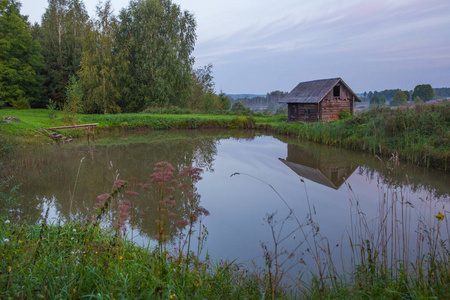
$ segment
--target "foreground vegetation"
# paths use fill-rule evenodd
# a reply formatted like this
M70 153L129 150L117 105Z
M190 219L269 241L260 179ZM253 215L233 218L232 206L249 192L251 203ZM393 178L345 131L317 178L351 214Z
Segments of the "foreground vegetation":
M178 205L186 205L190 207L184 222L177 221L172 224L166 216L172 208L170 201L160 201L158 222L159 234L153 238L157 245L144 247L137 245L122 233L133 228L132 201L124 200L134 195L126 181L117 180L111 193L101 195L92 217L84 221L76 220L63 224L60 220L52 224L48 224L48 211L40 224L26 224L26 220L9 220L7 211L3 211L0 221L0 298L32 299L36 298L157 299L369 299L377 298L398 299L448 299L450 295L450 244L448 212L441 210L419 211L404 201L402 191L386 191L380 202L375 223L367 219L353 195L350 200L350 207L353 217L350 231L342 235L351 259L342 271L332 254L334 245L329 245L327 237L321 235L315 211L310 209L303 221L292 212L286 219L277 219L274 213L266 219L274 234L274 241L264 246L265 266L259 269L244 268L236 261L218 261L208 257L201 259L187 247L170 248L169 243L179 239L185 246L195 240L193 225L208 213L200 206L193 183L200 180L197 170L187 167L181 174L188 179L180 189L187 188L186 199L174 198ZM168 163L159 163L152 177L152 188L158 189L159 198L150 200L160 200L169 195L173 171ZM297 256L303 251L312 257L313 265L303 266L297 277L289 278L285 270L285 262ZM298 230L287 233L282 231L283 223L288 218L297 222ZM286 250L283 240L295 241L294 250ZM178 226L184 227L185 235L171 231ZM421 216L416 224L411 224L411 216L417 214ZM201 241L206 240L202 232L198 232ZM431 220L427 216L433 214Z
M157 249L141 247L96 227L74 222L63 225L56 224L52 225L28 226L21 224L12 224L3 219L0 229L1 242L0 283L0 298L51 299L80 299L86 297L100 299L105 297L112 299L223 299L250 299L261 298L261 292L251 276L245 276L245 270L240 270L238 266L228 262L212 262L195 260L177 256L161 255Z

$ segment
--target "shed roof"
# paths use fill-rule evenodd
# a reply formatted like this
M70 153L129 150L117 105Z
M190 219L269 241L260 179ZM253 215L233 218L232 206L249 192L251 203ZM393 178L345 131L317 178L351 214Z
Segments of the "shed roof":
M340 186L341 185L337 186L318 169L295 163L279 158L279 160L289 167L289 168L300 176L320 184L337 190Z
M299 83L289 94L279 101L281 103L318 103L339 83L343 84L354 96L356 101L360 102L361 101L356 95L345 83L341 78L330 78Z

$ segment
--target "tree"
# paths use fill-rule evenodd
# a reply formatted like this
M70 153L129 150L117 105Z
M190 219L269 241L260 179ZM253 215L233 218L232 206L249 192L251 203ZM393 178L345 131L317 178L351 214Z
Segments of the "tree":
M414 89L414 93L413 91L412 98L415 99L416 97L420 97L424 102L426 102L433 99L434 97L434 92L430 84L423 84L421 85L417 85Z
M394 97L390 102L390 106L395 106L404 105L406 104L408 99L406 93L402 91L400 91L396 93Z
M243 105L241 102L236 102L232 105L231 110L232 112L236 114L242 114L247 115L251 113L251 110Z
M387 100L386 101L386 97L382 96L379 100L379 104L380 106L384 106L385 105Z
M97 19L89 23L84 38L84 43L85 47L82 55L81 66L79 73L80 79L82 83L85 97L83 103L85 112L95 112L112 113L119 112L120 108L117 104L120 95L119 90L119 76L121 63L118 55L115 49L114 35L117 28L117 22L112 12L110 0L107 0L103 5L101 1L97 7Z
M230 97L226 95L226 94L221 91L219 95L218 94L218 98L220 105L220 110L226 111L230 109Z
M82 102L83 98L83 94L81 84L75 76L71 76L69 80L68 85L66 88L66 97L67 99L64 105L63 110L64 114L64 118L66 122L76 124L76 117L77 113L81 112Z
M192 73L192 92L187 100L187 104L191 109L196 110L200 109L203 110L208 106L208 107L211 105L205 105L205 98L209 94L214 94L214 83L212 73L212 64L207 65L196 69ZM211 101L206 100L207 103Z
M121 97L126 104L126 110L134 111L141 110L146 106L186 106L186 101L191 90L192 83L191 72L194 59L191 55L193 50L196 38L195 29L196 25L193 15L186 11L182 12L179 6L168 0L132 0L127 9L122 10L119 15L120 23L117 36L118 46L128 66L128 72L120 80L124 83L121 87Z
M413 103L416 105L423 104L423 100L418 96L417 96L413 99Z
M375 95L371 97L370 102L371 105L377 105L379 104L379 100L378 96L375 96Z
M89 18L83 3L81 0L48 0L48 6L42 18L39 40L43 48L43 53L46 65L45 82L45 86L47 89L48 97L52 98L62 105L65 100L65 89L71 76L75 76L80 67L81 56L83 47L82 40L84 29Z
M20 3L13 0L0 0L0 101L4 102L10 105L18 105L22 107L29 107L29 102L34 103L38 101L40 96L40 87L42 80L38 74L40 70L43 66L42 61L41 49L37 41L32 38L30 25L27 21L27 17L20 15Z

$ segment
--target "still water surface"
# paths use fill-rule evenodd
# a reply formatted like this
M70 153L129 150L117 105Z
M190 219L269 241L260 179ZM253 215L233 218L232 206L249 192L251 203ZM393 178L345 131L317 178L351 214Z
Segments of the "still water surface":
M160 161L168 161L178 170L192 165L203 169L202 178L196 185L202 204L211 214L203 220L209 232L205 248L212 258L236 260L242 263L249 263L253 261L262 266L263 256L262 244L273 250L274 238L266 216L276 213L273 220L280 222L274 229L275 237L289 236L281 245L287 249L296 249L296 259L314 269L314 260L308 257L309 245L300 241L311 238L310 216L315 223L314 231L320 231L320 238L328 243L334 256L345 263L345 243L348 235L354 233L356 202L370 224L376 225L380 212L381 202L394 198L409 202L414 208L405 222L413 232L420 217L432 223L434 215L448 208L450 191L449 176L444 172L403 165L392 158L381 158L365 153L358 153L301 141L283 136L259 134L251 132L197 131L173 131L167 132L147 132L128 134L112 134L95 141L95 145L80 141L76 144L58 145L38 148L18 155L14 160L16 169L8 169L22 185L20 190L23 196L12 213L33 222L39 221L49 210L49 220L54 222L72 219L88 219L93 215L97 196L110 191L115 178L129 180L134 177L140 182L148 183L155 164ZM133 233L133 241L143 245L155 245L156 225L156 201L153 193L142 193L136 199L135 229ZM182 205L176 210L179 217L184 215ZM287 217L292 209L293 215L281 226L281 221ZM305 227L300 232L295 217Z

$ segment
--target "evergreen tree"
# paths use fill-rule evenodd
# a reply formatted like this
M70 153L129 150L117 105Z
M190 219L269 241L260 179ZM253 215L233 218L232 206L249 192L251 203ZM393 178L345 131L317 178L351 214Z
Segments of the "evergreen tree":
M88 15L82 1L78 0L48 0L48 7L42 18L39 40L43 48L43 53L46 65L45 82L45 86L48 92L48 96L62 105L65 100L65 89L71 76L75 76L79 69L80 65L82 50L82 37L84 33L84 29L88 20Z
M42 62L41 49L38 42L32 39L30 24L27 21L27 17L20 15L20 3L14 0L0 0L0 101L12 105L19 105L24 108L29 107L29 102L33 104L38 102L40 97L40 86L42 81L38 74L43 65Z

